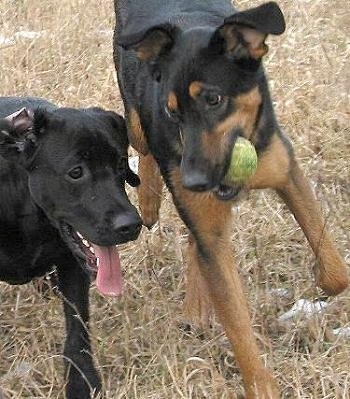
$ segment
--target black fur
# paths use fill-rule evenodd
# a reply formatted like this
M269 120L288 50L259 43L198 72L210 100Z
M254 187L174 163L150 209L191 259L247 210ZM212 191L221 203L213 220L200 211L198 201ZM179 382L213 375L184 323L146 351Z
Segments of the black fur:
M41 99L33 98L0 98L0 280L13 284L23 284L56 268L59 288L63 298L67 334L64 352L68 380L66 389L67 399L87 399L91 397L91 390L99 391L101 387L100 379L93 363L87 326L89 318L88 294L91 275L88 268L86 255L81 249L75 231L79 231L88 241L101 246L110 246L137 238L142 223L136 210L128 200L125 190L125 180L134 186L138 184L138 177L130 171L127 161L128 142L123 118L113 112L108 112L98 108L83 109L61 108ZM7 117L23 107L22 116Z

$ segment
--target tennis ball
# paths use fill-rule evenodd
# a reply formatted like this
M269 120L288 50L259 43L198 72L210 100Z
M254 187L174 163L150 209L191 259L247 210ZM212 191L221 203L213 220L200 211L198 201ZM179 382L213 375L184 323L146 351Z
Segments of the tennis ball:
M224 179L225 184L241 184L253 176L257 168L258 157L255 148L252 143L248 140L242 137L238 137L232 150L231 154L231 158L229 167Z

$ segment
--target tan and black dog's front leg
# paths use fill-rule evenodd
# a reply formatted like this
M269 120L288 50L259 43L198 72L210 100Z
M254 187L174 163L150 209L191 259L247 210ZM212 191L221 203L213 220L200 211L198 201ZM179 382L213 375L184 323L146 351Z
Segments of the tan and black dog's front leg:
M194 323L203 328L207 328L210 324L214 315L213 306L209 297L207 284L200 271L200 266L198 263L197 248L195 239L191 233L188 240L187 262L186 279L186 291L183 305L185 316L190 323Z
M174 201L181 216L189 228L194 238L193 246L194 255L201 275L205 281L208 292L216 313L225 330L226 334L232 345L238 365L242 375L247 399L274 399L279 398L277 386L269 371L265 368L260 358L260 353L254 335L246 299L237 269L234 268L230 237L231 204L218 201L210 194L199 194L184 189L181 182L179 170L175 170L171 177L171 182Z
M279 136L275 135L273 138L269 147L259 160L257 172L250 183L248 188L274 188L292 212L308 240L315 254L317 261L317 265L314 271L317 284L328 294L333 295L340 293L348 286L349 282L346 269L346 265L339 253L325 226L325 222L322 216L320 206L316 200L309 183L300 169L294 157L283 142Z
M151 154L143 155L139 154L139 171L138 171L141 183L138 189L138 195L140 210L143 222L146 227L150 229L159 219L159 210L161 205L162 191L164 185L159 168L154 158Z
M317 285L323 289L328 295L335 295L343 291L349 285L345 262L344 262L330 237L325 225L319 204L316 202L310 186L296 162L291 164L290 177L287 184L276 191L285 202L295 217L305 234L315 254L317 263L314 270Z
M143 223L147 228L151 228L156 223L159 218L159 211L161 203L162 191L164 184L157 164L154 158L149 151L144 131L142 127L140 117L135 108L126 108L126 115L128 135L129 141L131 145L139 154L139 165L138 172L141 183L138 190L139 205Z

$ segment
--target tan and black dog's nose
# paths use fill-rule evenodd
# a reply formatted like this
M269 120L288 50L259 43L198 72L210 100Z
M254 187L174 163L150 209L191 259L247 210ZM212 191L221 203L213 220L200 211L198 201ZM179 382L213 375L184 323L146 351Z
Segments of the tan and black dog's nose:
M190 172L192 173L187 173L182 176L182 181L183 187L192 191L201 192L207 191L211 189L211 183L206 174L199 172Z

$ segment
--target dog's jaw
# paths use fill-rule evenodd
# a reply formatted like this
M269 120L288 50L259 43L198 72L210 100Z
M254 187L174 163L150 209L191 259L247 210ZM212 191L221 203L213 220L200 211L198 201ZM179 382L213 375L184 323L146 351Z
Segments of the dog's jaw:
M119 254L116 246L101 246L91 243L82 236L79 232L75 232L73 228L68 224L60 221L60 232L62 237L72 252L82 263L86 271L89 275L92 281L96 279L96 284L97 288L102 295L111 296L120 296L122 293L123 282Z
M87 261L87 255L84 249L85 246L82 241L82 236L77 234L72 227L68 224L62 221L60 221L58 225L59 231L62 238L65 242L69 248L77 258L85 262Z
M219 185L213 189L213 192L216 198L222 201L229 201L235 199L240 192L242 188L242 186L229 186L222 184Z

